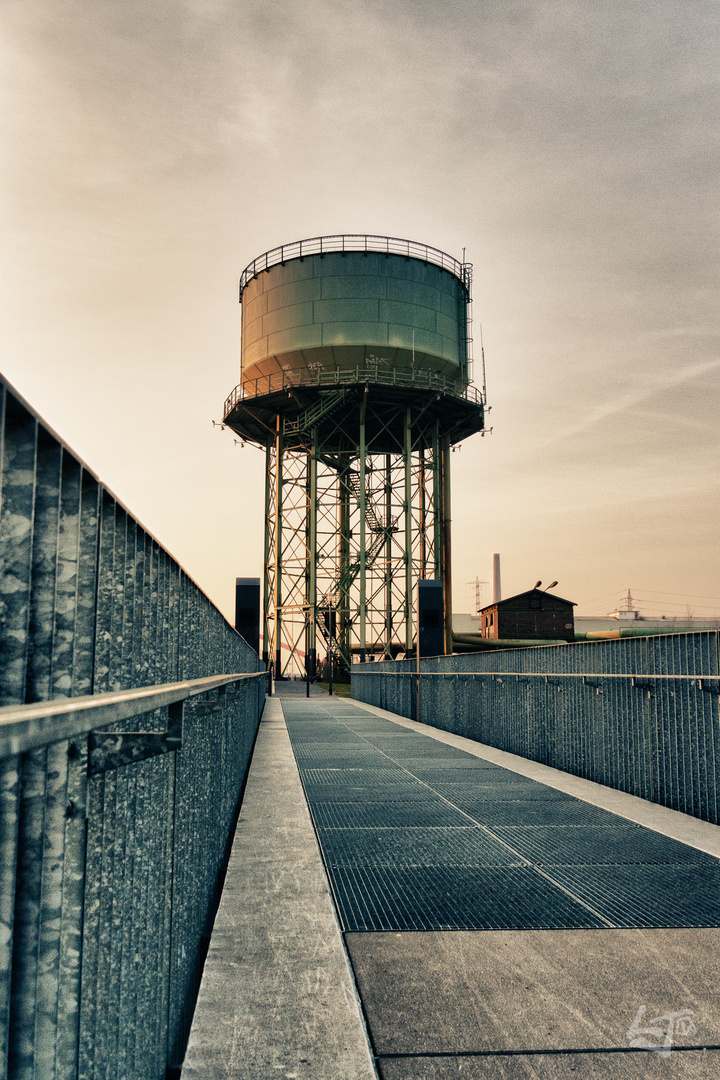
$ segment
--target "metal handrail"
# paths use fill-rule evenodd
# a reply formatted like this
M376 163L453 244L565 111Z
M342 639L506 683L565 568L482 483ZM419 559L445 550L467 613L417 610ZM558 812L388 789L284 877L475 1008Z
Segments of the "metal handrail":
M240 296L249 281L272 266L284 263L288 260L333 252L369 252L398 255L430 263L448 271L458 278L470 293L472 264L461 262L439 249L411 240L383 236L360 234L339 234L300 240L271 249L251 262L242 273L240 280Z
M387 386L397 386L433 390L479 405L485 404L482 393L472 384L453 380L440 373L424 370L409 372L405 369L380 369L373 367L357 367L324 372L283 371L261 376L253 380L246 380L235 387L224 403L223 419L228 416L238 401L254 398L287 389L306 387L332 387L366 382Z
M480 676L501 679L505 677L538 678L560 678L567 679L578 678L619 679L716 681L720 680L720 674L658 674L650 672L639 673L567 672L510 672L502 670L494 671L459 672L390 671L386 669L376 670L357 670L357 665L352 668L352 675L379 675L417 678L418 674L423 678L430 677L459 678L457 677ZM376 668L380 665L372 664L371 668Z
M57 699L45 702L0 708L0 759L32 750L82 734L168 706L205 692L247 679L266 677L266 671L255 673L235 673L101 694Z

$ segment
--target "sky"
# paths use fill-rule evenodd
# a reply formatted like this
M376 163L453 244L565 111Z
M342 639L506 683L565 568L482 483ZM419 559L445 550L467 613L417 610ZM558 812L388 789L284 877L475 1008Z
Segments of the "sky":
M474 263L474 337L485 340L490 434L465 441L452 457L454 608L471 610L469 581L490 579L493 552L501 553L504 596L557 578L557 593L578 603L577 614L603 614L631 587L644 614L720 614L718 427L720 368L718 301L719 0L302 0L3 0L0 192L5 243L0 265L5 376L169 550L230 618L235 577L262 574L263 452L212 426L240 375L239 274L252 259L278 244L319 235L368 232L425 242Z

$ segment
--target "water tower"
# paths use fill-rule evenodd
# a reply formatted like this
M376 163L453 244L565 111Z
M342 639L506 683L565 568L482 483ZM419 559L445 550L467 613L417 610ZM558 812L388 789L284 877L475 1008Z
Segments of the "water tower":
M344 670L355 660L390 658L413 649L417 579L435 578L443 582L446 651L451 651L450 484L449 454L451 445L483 429L484 396L471 385L470 336L471 266L421 243L378 236L347 235L306 239L271 250L252 262L242 274L242 380L224 404L224 422L240 436L266 448L263 653L277 675L305 673L305 664L332 647L335 662Z

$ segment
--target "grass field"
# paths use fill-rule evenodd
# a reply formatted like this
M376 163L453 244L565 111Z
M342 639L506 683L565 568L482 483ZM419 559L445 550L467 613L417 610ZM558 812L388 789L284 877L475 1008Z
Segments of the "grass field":
M347 683L338 683L333 680L333 696L350 698L351 685ZM321 682L317 681L314 685L326 691L329 691L329 686L328 682Z

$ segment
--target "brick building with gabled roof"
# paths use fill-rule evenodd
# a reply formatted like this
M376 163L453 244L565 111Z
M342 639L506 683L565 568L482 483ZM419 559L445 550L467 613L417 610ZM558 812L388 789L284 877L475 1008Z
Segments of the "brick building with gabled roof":
M493 639L520 639L527 640L560 639L570 642L574 642L574 623L573 608L575 603L536 588L484 607L480 612L482 637Z

